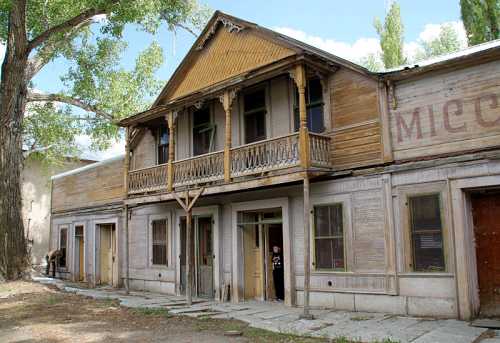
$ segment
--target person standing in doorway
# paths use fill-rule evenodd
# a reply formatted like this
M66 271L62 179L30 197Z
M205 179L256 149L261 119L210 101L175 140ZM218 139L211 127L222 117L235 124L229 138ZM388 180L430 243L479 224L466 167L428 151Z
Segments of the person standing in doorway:
M272 259L273 274L273 278L275 289L275 293L278 301L284 301L284 275L283 262L283 258L280 246L273 246Z

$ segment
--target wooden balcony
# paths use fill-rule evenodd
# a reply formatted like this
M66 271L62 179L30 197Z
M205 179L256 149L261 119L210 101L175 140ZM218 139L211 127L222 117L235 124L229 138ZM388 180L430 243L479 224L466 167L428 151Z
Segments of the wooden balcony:
M299 145L300 145L299 132L236 147L230 150L230 176L232 181L254 179L268 176L279 171L295 169L295 171L299 171L302 164ZM224 184L224 150L172 162L173 189L184 188L188 186L207 185L219 185ZM147 168L130 171L128 177L128 194L133 195L157 193L164 193L168 191L168 163ZM331 137L320 134L308 133L310 167L318 169L328 171L330 164L330 155Z

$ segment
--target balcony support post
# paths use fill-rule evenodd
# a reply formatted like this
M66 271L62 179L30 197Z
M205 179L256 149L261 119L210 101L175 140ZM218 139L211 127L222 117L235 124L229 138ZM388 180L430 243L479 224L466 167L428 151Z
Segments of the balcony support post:
M231 118L231 114L232 104L237 92L234 88L231 90L226 90L219 98L219 99L223 106L225 113L225 133L224 156L224 181L228 184L231 180L231 157L232 137L232 133L231 126L232 128Z
M126 126L125 133L125 147L124 168L124 197L126 200L128 196L129 186L129 182L130 158L130 128Z
M311 165L308 128L307 125L308 120L307 116L306 99L305 95L306 85L306 77L305 66L302 64L297 65L293 74L293 77L298 90L299 98L299 148L300 162L302 167L307 170Z
M175 122L176 118L174 111L170 111L167 115L166 118L169 131L169 142L168 153L167 176L167 191L172 193L173 187L173 163L175 159L175 136L176 126Z

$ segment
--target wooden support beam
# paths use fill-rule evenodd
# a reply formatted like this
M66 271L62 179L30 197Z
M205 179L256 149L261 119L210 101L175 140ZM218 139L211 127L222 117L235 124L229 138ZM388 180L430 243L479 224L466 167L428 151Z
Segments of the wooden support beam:
M203 194L204 188L202 188L197 191L191 200L190 197L189 190L185 191L185 197L184 201L175 191L173 194L174 197L180 205L186 212L186 302L188 306L192 306L192 271L193 253L192 244L193 246L192 237L192 209L198 198Z
M125 286L126 294L129 294L129 240L129 214L128 205L124 205L124 224L125 246Z
M310 187L309 176L306 171L304 176L303 185L303 214L304 236L304 280L303 295L304 303L303 312L300 318L307 319L314 319L310 311L309 299L310 287L310 270L311 266L310 259L310 238L311 218L310 195Z
M232 128L231 117L232 102L236 96L237 92L236 88L231 90L226 90L219 98L219 99L223 106L225 113L225 134L224 157L224 179L227 184L231 181L231 157L232 137L232 133L231 126Z
M129 182L128 181L130 166L130 128L126 126L125 133L125 147L124 168L124 199L128 199L128 186Z
M167 176L167 190L172 193L173 189L173 184L174 178L173 167L173 163L175 160L175 139L176 123L175 125L176 117L174 111L170 111L167 115L166 118L169 131L169 144L168 153Z
M291 74L294 80L298 90L299 98L299 148L300 162L302 167L307 170L311 165L310 155L309 138L307 123L307 113L305 92L306 88L306 83L307 79L306 76L305 67L303 64L299 64Z

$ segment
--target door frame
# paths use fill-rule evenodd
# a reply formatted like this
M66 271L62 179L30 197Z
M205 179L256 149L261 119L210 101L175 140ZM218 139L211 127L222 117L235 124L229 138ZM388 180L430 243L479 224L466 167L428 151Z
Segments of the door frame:
M222 252L221 250L222 246L221 242L222 238L219 222L221 217L220 214L220 207L217 205L213 206L199 207L192 208L192 216L211 216L213 221L212 228L213 233L212 234L213 252L215 256L213 260L213 284L215 292L214 295L214 300L220 301L220 299L222 280L221 272ZM177 209L174 214L175 218L175 229L172 233L175 237L175 247L174 251L175 261L175 291L177 295L181 295L181 288L180 290L181 283L180 262L181 246L180 223L181 218L186 216L185 210ZM194 224L192 229L194 230Z
M232 279L231 296L232 302L236 303L244 300L243 285L244 287L244 268L243 237L241 230L238 227L238 212L243 211L263 210L273 208L281 208L282 214L283 247L284 271L285 304L292 307L295 303L295 290L292 253L293 245L292 241L291 214L289 210L289 198L283 197L262 200L234 203L231 209L232 235Z
M93 271L94 277L93 284L96 285L98 279L100 282L100 225L105 225L114 224L115 230L116 257L116 261L117 271L116 280L112 279L112 287L118 287L120 283L121 273L120 267L121 263L120 255L121 251L120 244L121 240L121 236L119 228L119 218L114 217L112 218L95 220L93 223L93 243L94 247L93 252ZM99 268L96 266L99 265Z
M500 175L493 175L463 179L458 179L450 180L449 185L449 191L451 198L452 215L453 219L456 268L455 274L457 293L457 309L458 317L463 320L470 320L479 314L480 307L477 262L474 241L474 231L472 215L472 206L470 196L471 192L485 188L491 188L500 186Z
M86 228L87 226L85 222L75 222L71 225L73 226L72 233L72 249L73 273L73 277L74 281L79 281L79 267L79 259L76 259L77 251L79 255L79 246L77 246L76 231L76 226L83 226L83 242L84 246L83 251L83 282L87 281L87 274L86 276L87 268L87 264L86 259L87 251L86 253L87 247L87 235Z

